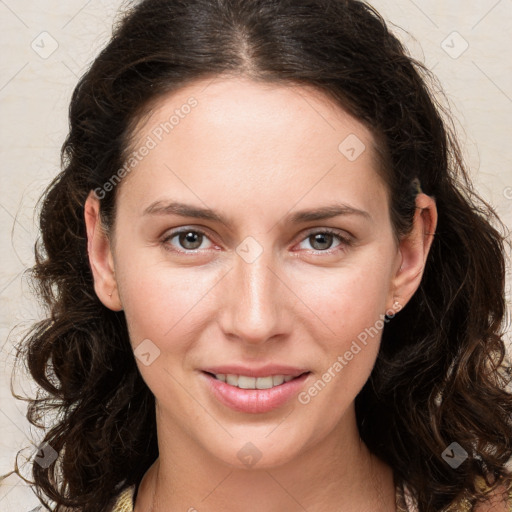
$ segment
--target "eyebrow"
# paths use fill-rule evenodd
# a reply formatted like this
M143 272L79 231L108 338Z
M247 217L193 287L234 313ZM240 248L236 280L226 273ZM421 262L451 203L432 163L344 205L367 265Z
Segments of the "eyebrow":
M156 201L146 208L143 213L143 216L150 215L171 215L208 220L218 222L227 226L230 224L230 219L211 209L196 206L174 201L168 202L160 201ZM371 215L366 211L341 203L336 203L313 209L297 211L284 217L293 224L298 224L313 221L324 220L344 215L356 215L368 220L372 219Z

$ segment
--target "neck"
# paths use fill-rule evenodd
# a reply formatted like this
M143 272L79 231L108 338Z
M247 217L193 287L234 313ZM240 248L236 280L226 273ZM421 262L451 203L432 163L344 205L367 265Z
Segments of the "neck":
M348 512L373 510L395 512L395 488L391 468L371 454L359 437L353 407L344 416L343 421L319 443L300 451L293 460L278 466L258 468L258 463L249 468L240 468L226 464L198 445L184 432L164 429L165 422L157 420L159 444L159 458L147 472L140 485L134 512L171 512L180 510L191 512L202 510L232 512L241 510L274 512L289 510L316 512L325 511Z

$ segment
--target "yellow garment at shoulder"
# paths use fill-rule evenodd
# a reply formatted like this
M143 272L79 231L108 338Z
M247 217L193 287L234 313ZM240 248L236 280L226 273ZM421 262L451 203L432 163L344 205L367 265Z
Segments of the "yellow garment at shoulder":
M471 503L468 499L464 497L459 501L455 504L449 507L445 512L472 512L474 508ZM512 512L512 480L505 484L505 486L507 499L506 503L508 512ZM476 479L476 485L481 491L485 491L491 488L486 484L484 477L478 476Z
M411 498L406 483L397 495L397 512L418 512L418 508L416 502ZM442 510L442 512L475 512L476 506L473 505L467 494L464 494ZM506 507L507 512L512 512L512 479L507 483L502 483L500 490L501 494L505 489L507 498ZM476 477L476 486L482 491L491 490L486 484L485 479L481 477ZM405 504L404 493L407 494L410 502ZM496 506L497 502L493 500L493 505ZM479 510L485 510L485 508L479 508ZM503 510L503 507L498 510Z
M135 490L135 485L127 488L118 496L113 508L111 512L133 512L133 497Z

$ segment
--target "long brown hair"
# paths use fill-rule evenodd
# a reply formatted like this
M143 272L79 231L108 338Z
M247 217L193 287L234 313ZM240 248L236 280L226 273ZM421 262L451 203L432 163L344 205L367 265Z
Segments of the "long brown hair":
M127 9L110 41L75 87L70 107L70 130L62 150L62 170L41 198L40 224L41 236L32 273L40 298L47 308L49 318L35 325L20 342L18 357L25 362L42 392L29 402L27 417L35 425L46 412L59 413L43 438L59 455L48 467L33 464L33 477L42 501L53 500L56 511L105 512L119 489L138 483L157 456L154 398L138 372L129 340L124 313L108 310L95 295L87 253L84 204L90 191L102 187L125 162L134 125L152 101L197 79L222 74L241 74L257 80L312 85L371 128L385 157L382 171L390 190L392 223L399 238L411 229L419 180L423 192L436 198L438 225L421 285L407 306L384 328L380 352L371 376L355 402L360 435L371 451L382 458L413 491L421 512L438 512L463 492L474 501L482 497L474 482L478 475L492 483L508 476L505 464L512 455L511 430L512 396L504 389L511 379L503 341L505 266L504 228L494 212L473 190L447 113L429 90L434 78L420 63L412 59L375 10L357 0L144 0ZM101 196L101 215L107 230L114 225L117 186ZM468 458L455 470L441 456L453 441L467 452Z

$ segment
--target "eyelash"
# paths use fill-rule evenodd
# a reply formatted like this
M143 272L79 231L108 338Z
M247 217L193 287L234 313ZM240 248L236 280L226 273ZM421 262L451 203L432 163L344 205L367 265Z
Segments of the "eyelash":
M307 233L301 242L316 234L327 234L335 236L341 243L333 249L317 250L311 249L312 254L331 255L335 253L344 251L346 247L352 245L352 240L342 235L336 230L326 228L313 230ZM193 233L202 235L204 237L209 238L208 234L203 230L196 228L181 228L168 234L163 238L161 242L165 250L175 253L184 254L195 255L202 251L201 249L187 250L178 250L169 248L170 246L169 241L181 234Z

